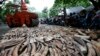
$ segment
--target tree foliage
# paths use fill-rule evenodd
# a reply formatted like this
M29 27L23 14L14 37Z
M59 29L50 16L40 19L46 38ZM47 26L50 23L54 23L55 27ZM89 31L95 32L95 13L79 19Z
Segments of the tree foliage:
M52 7L50 10L50 16L54 16L58 15L58 13L60 9L59 7Z
M12 6L13 6L15 5L10 2L6 4L7 3L3 2L0 10L0 18L4 23L5 21L6 14L9 14L7 13L13 14L15 12Z
M25 0L25 2L29 4L29 0Z
M42 16L43 18L47 18L48 14L48 8L46 6L42 11Z
M56 6L61 6L59 7L63 6L61 7L65 6L67 7L76 6L85 6L85 7L90 5L89 1L87 0L55 0L54 8Z
M52 7L50 11L50 15L53 16L54 14L54 16L58 14L58 12L60 9L61 8L65 8L63 7L67 8L75 6L82 6L86 7L90 5L89 0L55 0L54 6Z

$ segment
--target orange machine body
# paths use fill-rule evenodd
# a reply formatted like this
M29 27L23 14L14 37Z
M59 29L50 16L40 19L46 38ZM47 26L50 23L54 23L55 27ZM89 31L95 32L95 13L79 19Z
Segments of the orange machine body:
M9 27L20 27L24 24L29 27L33 26L32 25L33 22L34 24L33 20L38 20L38 15L35 13L28 12L25 4L24 0L21 0L21 11L16 11L13 15L11 14L7 14L6 17L6 21ZM37 23L36 25L38 25Z

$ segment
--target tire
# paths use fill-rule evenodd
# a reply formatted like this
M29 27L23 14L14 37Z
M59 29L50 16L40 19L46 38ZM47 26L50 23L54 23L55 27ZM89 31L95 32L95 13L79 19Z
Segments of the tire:
M38 26L39 22L39 20L37 19L32 19L32 26L35 27L33 26Z
M14 26L12 25L7 25L11 28L14 28Z
M9 28L14 28L14 26L12 22L13 21L7 21L7 26L8 24Z

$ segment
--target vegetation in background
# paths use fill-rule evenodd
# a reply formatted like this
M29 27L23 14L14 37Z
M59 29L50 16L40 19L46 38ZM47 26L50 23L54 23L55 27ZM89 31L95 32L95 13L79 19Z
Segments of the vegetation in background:
M64 13L64 18L67 14L66 13L66 8L77 6L80 6L87 7L91 5L89 1L89 0L55 0L55 2L53 6L50 10L50 15L49 13L50 16L54 16L58 15L59 11L62 9L64 10L62 10ZM8 13L12 13L13 15L14 11L14 10L15 9L10 6L8 5L13 5L11 6L15 5L11 2L7 3L7 4L4 2L3 2L1 7L0 10L0 18L4 23L5 21L5 15ZM45 18L47 18L48 17L48 10L49 12L48 8L43 8L45 9L41 12L43 13L38 13L40 17ZM96 5L100 3L100 0L98 3L92 0L90 0L93 4L93 5L97 7L96 8L98 7ZM29 3L29 0L25 0L26 3ZM13 0L15 1L17 0Z
M48 8L46 6L42 11L42 16L43 18L47 18L48 16Z
M87 0L55 0L54 6L52 7L50 11L50 15L53 16L57 15L60 9L63 8L64 16L66 16L66 8L77 6L82 6L86 7L90 5L89 1Z
M26 3L29 3L29 0L25 0Z
M5 22L5 18L7 13L12 13L10 14L14 13L14 9L10 6L12 6L14 5L10 2L6 4L7 3L3 2L1 7L0 10L0 19L4 22Z

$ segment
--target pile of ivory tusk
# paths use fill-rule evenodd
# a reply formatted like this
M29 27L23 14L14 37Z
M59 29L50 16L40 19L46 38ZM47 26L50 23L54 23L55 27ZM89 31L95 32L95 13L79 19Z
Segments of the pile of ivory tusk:
M45 25L40 25L42 26L31 28L24 27L18 28L14 28L10 30L0 38L3 38L0 41L0 56L100 56L100 39L98 38L100 38L99 34L100 36L100 31L95 31L87 29L79 29L64 27L59 26Z

